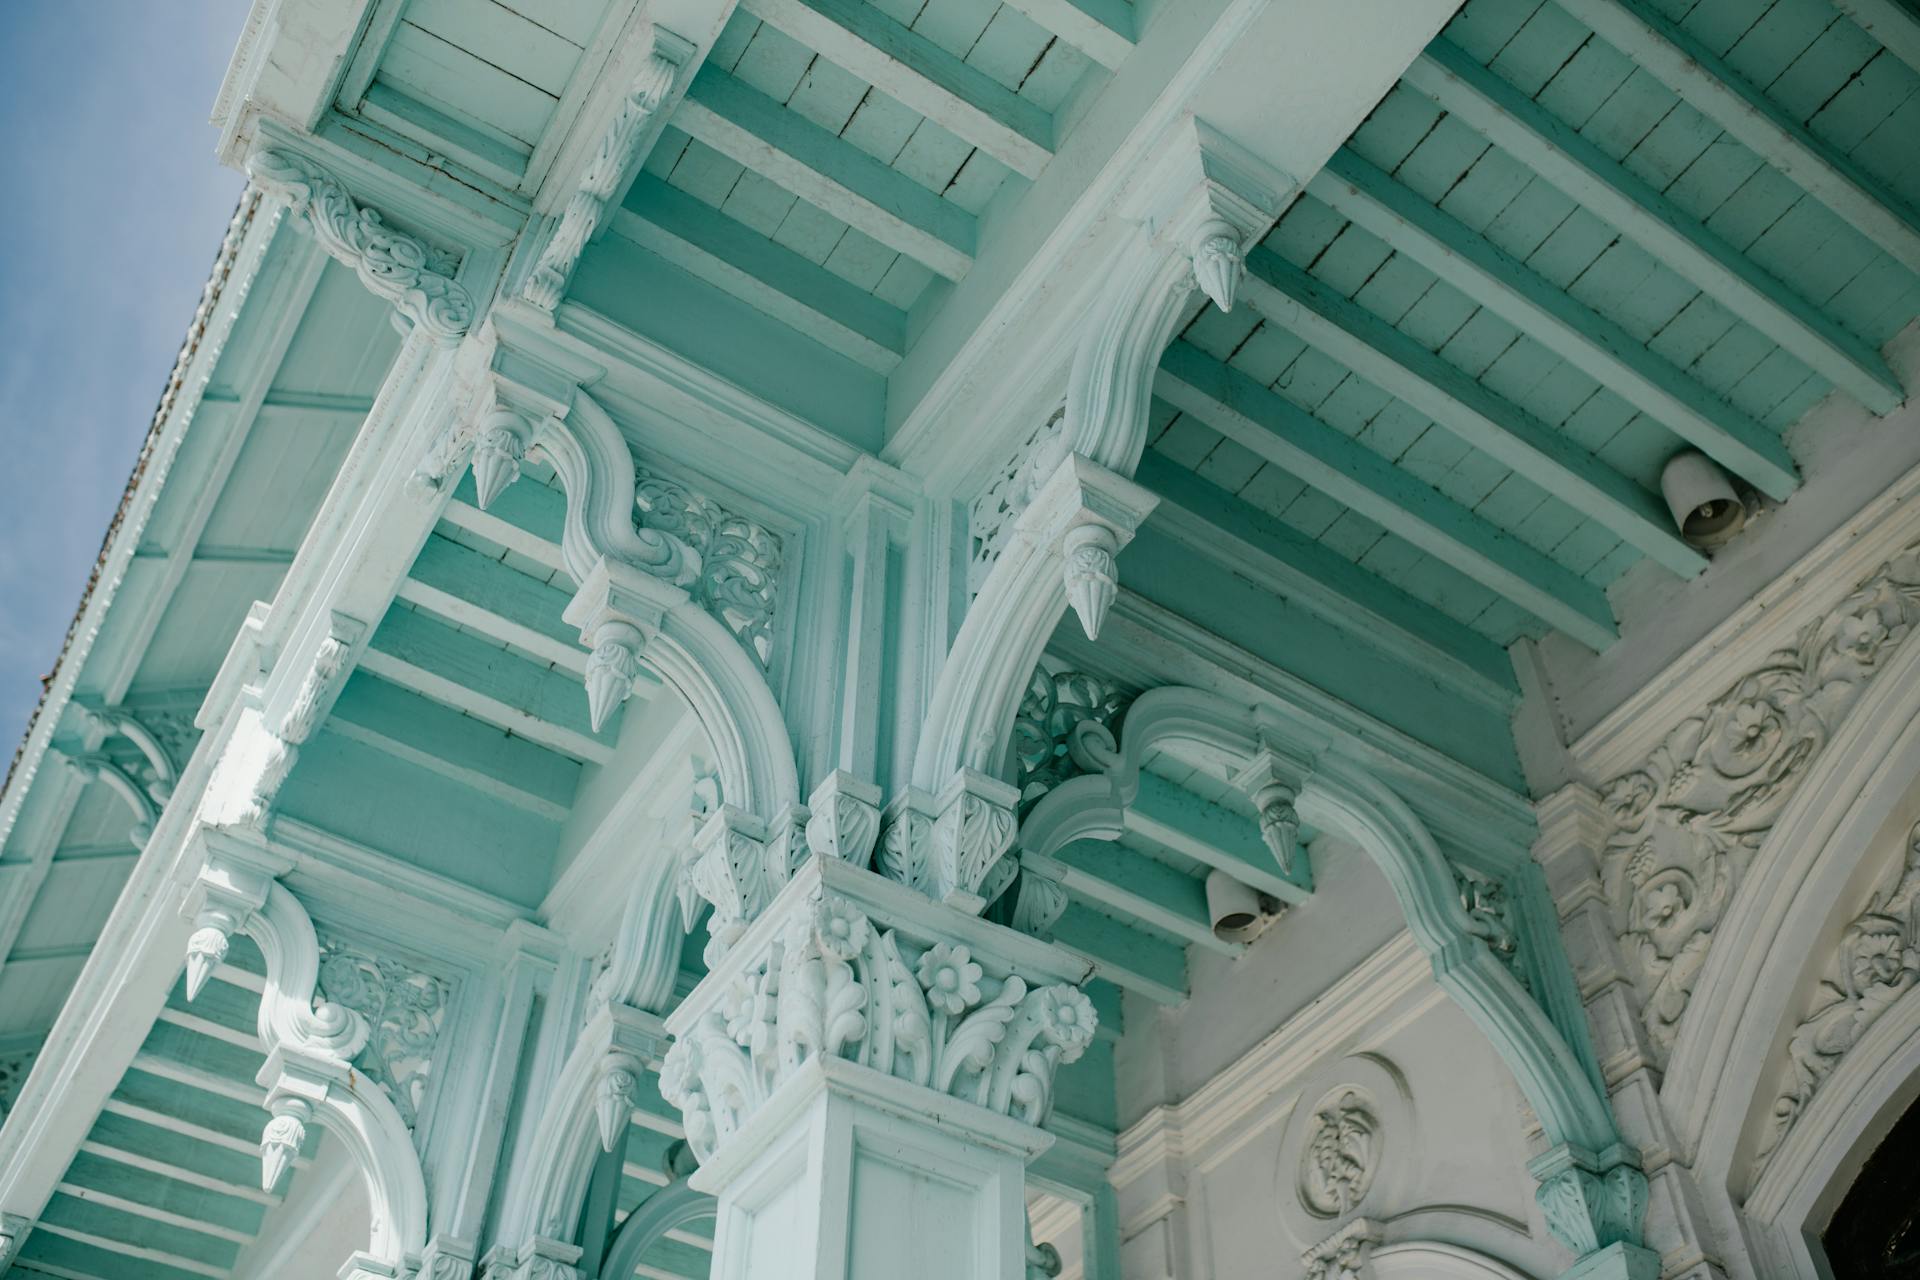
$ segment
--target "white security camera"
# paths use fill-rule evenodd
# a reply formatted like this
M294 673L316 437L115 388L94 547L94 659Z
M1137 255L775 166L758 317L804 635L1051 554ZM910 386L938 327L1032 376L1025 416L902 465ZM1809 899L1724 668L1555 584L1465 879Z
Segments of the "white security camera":
M1279 913L1280 907L1276 900L1236 880L1223 871L1215 869L1206 877L1205 888L1209 916L1215 936L1228 942L1247 942L1258 936Z

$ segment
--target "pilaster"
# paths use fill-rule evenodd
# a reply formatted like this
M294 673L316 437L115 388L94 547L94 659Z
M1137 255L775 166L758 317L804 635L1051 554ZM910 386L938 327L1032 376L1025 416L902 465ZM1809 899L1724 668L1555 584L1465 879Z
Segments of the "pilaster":
M773 900L667 1022L677 1039L663 1066L662 1093L683 1112L689 1142L702 1162L693 1185L719 1197L715 1276L981 1278L1025 1280L1025 1169L1052 1141L1044 1130L1056 1069L1079 1058L1094 1034L1095 1012L1079 986L1089 975L1084 962L838 858L813 857Z

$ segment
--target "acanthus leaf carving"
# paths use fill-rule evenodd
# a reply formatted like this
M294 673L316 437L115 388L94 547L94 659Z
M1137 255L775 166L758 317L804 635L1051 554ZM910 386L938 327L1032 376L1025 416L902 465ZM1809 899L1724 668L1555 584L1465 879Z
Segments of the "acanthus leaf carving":
M989 877L1012 845L1016 827L1015 806L1018 796L1009 785L964 768L957 773L942 794L930 833L931 847L925 890L934 898L976 913L986 905ZM1007 881L1000 880L997 887L1004 890Z
M1371 1188L1378 1167L1379 1122L1364 1093L1356 1088L1344 1088L1327 1095L1315 1108L1313 1124L1302 1150L1297 1192L1302 1203L1310 1213L1323 1218L1337 1218L1352 1212L1364 1199Z
M1366 1218L1357 1218L1343 1226L1332 1235L1303 1251L1301 1259L1306 1269L1304 1280L1362 1280L1370 1274L1369 1264L1372 1251L1382 1242L1383 1236L1380 1225Z
M690 999L677 1040L666 1056L661 1075L662 1096L682 1111L691 1148L704 1162L752 1117L781 1084L816 1058L836 1057L1038 1126L1050 1111L1057 1067L1078 1059L1091 1041L1098 1020L1091 1002L1079 988L1064 982L1035 984L1002 966L986 964L965 945L939 940L917 947L900 930L875 923L859 903L815 882L797 896L782 897L780 923L763 934L758 951L721 980L725 990L700 1003Z
M1035 671L1020 704L1013 727L1012 750L1018 768L1019 808L1023 814L1056 785L1082 773L1102 769L1117 757L1117 738L1131 695L1098 676L1072 671L1050 671L1044 666Z
M271 1193L278 1187L307 1139L306 1122L313 1118L312 1106L305 1100L297 1097L283 1097L275 1100L270 1118L263 1129L260 1144L262 1167L261 1190Z
M1802 628L1793 641L1672 730L1639 767L1615 779L1602 790L1611 830L1602 856L1602 876L1627 965L1639 995L1650 1042L1659 1055L1670 1053L1717 928L1754 855L1841 721L1920 616L1920 543L1891 558L1834 609Z
M390 228L376 209L360 207L337 177L286 150L266 147L248 158L248 175L260 189L287 202L306 223L325 252L353 270L367 288L395 306L398 312L438 344L450 345L466 335L476 311L470 294L454 280L454 271L446 255L412 235Z
M1920 983L1920 824L1908 831L1903 858L1870 894L1864 906L1843 931L1809 1005L1788 1041L1783 1082L1768 1116L1754 1164L1755 1177L1765 1169L1814 1096L1851 1049L1894 1004Z
M881 824L880 789L844 771L834 771L817 787L810 798L806 837L808 847L817 854L841 859L864 868L872 859Z
M629 623L612 619L600 627L586 664L584 680L588 698L590 728L597 734L603 729L614 712L631 694L642 672L639 656L645 643L640 629Z

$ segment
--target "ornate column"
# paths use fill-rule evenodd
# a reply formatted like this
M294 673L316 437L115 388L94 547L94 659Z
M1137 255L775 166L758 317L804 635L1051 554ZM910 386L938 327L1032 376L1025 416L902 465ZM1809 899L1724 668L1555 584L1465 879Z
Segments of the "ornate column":
M713 1275L721 1280L771 1275L863 1280L909 1275L925 1280L1023 1280L1027 1273L1025 1171L1052 1139L1039 1127L1050 1107L1055 1071L1080 1056L1096 1029L1093 1007L1080 988L1087 966L1050 947L835 857L809 858L667 1021L677 1040L664 1062L662 1092L684 1115L689 1141L702 1163L691 1182L719 1199Z

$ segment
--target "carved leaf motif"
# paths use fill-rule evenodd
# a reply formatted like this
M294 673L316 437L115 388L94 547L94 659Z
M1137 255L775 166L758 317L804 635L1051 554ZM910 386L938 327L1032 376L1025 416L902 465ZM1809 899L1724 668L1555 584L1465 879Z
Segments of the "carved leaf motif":
M451 994L451 985L440 979L334 940L323 939L317 993L325 1002L360 1015L371 1030L367 1041L354 1060L364 1074L387 1092L409 1128L414 1126L424 1103Z
M1096 676L1072 671L1051 672L1043 668L1035 670L1017 713L1012 738L1012 750L1018 765L1019 809L1023 816L1048 790L1085 771L1087 763L1100 763L1101 749L1111 754L1132 695ZM1091 754L1085 738L1095 738Z
M1297 1190L1302 1203L1314 1215L1330 1218L1345 1215L1358 1206L1372 1186L1378 1160L1379 1123L1363 1096L1357 1089L1346 1089L1324 1100L1316 1110L1313 1123L1303 1149Z
M1602 859L1602 877L1651 1043L1661 1056L1670 1053L1718 924L1757 850L1840 722L1920 617L1920 543L1894 556L1833 610L1807 625L1784 647L1670 732L1639 767L1617 778L1602 791L1611 829Z
M1066 454L1065 409L1063 404L1027 436L969 508L971 547L969 570L969 592L977 595L1002 550L1015 522L1030 504L1036 487L1048 477Z
M693 489L642 468L636 468L636 503L640 528L675 537L699 554L700 571L691 589L698 600L736 636L763 669L772 661L773 632L784 551L781 538L761 525L733 513Z

